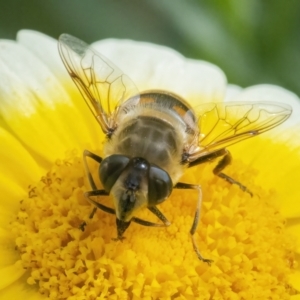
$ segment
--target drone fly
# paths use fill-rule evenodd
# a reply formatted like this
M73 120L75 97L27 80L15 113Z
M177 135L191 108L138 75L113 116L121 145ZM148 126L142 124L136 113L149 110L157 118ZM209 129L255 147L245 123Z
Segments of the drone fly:
M157 206L166 200L174 189L195 189L198 193L194 220L190 230L193 247L199 259L210 264L211 260L203 257L196 244L194 237L199 221L202 198L201 186L195 184L179 182L180 178L186 169L220 158L213 173L232 184L237 184L243 190L251 194L247 188L224 173L223 169L231 162L231 156L226 147L267 131L284 122L290 115L292 110L288 105L266 102L244 102L206 103L193 107L179 96L167 91L153 90L139 92L131 79L105 57L80 40L67 34L61 34L58 45L61 58L69 74L76 85L107 138L103 158L87 150L83 154L84 163L92 190L85 193L86 198L94 205L90 218L94 215L97 209L116 215L117 239L122 241L124 233L132 222L147 226L162 227L171 224ZM87 157L95 160L99 165L99 177L104 189L97 188L87 163ZM151 211L162 223L157 224L136 217L137 210L146 208ZM112 196L114 209L101 203L101 196ZM84 221L80 228L84 230L86 224Z

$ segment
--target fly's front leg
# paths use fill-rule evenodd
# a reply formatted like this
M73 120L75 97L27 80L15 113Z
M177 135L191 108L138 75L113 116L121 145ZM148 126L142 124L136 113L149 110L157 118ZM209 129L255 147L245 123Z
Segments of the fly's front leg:
M92 189L93 190L97 190L97 187L89 169L87 162L87 157L89 157L100 164L101 163L103 159L99 156L87 150L84 150L83 155L84 168L85 168L88 178L90 185Z
M96 190L94 191L89 191L84 194L87 199L90 203L94 205L94 207L90 215L89 214L89 219L92 219L97 209L98 208L105 212L112 214L115 214L115 210L112 208L106 206L93 200L91 197L94 196L108 196L109 194L104 190ZM87 225L85 221L81 223L79 227L83 232L84 230L86 225Z
M163 222L163 224L154 223L149 221L145 220L135 217L133 217L132 221L134 221L134 222L144 226L155 227L166 227L170 226L171 223L169 221L163 214L156 206L152 206L147 208Z
M202 191L200 186L198 185L189 184L185 183L178 182L174 187L174 188L179 189L193 189L198 191L198 196L197 205L195 213L194 219L190 232L192 240L193 248L197 255L200 260L209 264L210 265L214 261L203 257L200 252L197 245L195 240L194 235L197 229L199 222L202 203Z
M225 149L223 150L226 150L226 153L223 157L218 163L216 167L214 168L213 173L221 178L225 180L231 184L235 184L239 186L241 190L250 194L252 198L253 195L251 191L245 186L240 183L229 176L223 173L222 170L231 163L232 159L232 157L229 151Z
M156 226L159 225L161 225L157 227L159 227L163 226L166 227L170 226L171 223L170 222L159 209L155 206L150 206L152 207L148 207L149 210L160 219L163 223L164 224L156 224Z
M117 229L118 234L116 238L112 239L116 241L125 239L125 237L123 237L124 232L125 232L131 223L132 221L140 225L146 226L157 227L163 227L168 226L171 224L170 223L167 219L160 211L156 206L152 206L154 207L148 207L148 209L160 219L163 223L164 224L159 224L155 223L145 220L135 217L134 217L128 222L123 221L118 219L117 217L116 221ZM116 212L113 209L114 213Z
M85 193L85 195L90 202L92 201L96 203L98 203L89 198L90 197L92 192L95 191L99 191L97 188L97 187L90 171L87 162L87 157L89 157L94 160L100 164L102 162L102 158L99 156L87 150L84 150L83 155L84 168L85 168L89 183L93 191ZM93 209L89 216L89 219L92 219L97 210L97 206L95 205L93 208ZM86 225L87 225L85 221L84 221L80 224L79 228L83 231L84 231Z

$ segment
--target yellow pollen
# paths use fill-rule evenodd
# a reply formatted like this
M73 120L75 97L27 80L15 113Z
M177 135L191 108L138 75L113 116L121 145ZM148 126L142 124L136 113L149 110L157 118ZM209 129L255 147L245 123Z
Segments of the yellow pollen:
M212 174L213 165L209 164L189 170L181 181L201 184L203 191L203 201L200 224L195 235L200 250L203 256L214 260L211 266L198 260L193 250L189 233L195 211L197 195L195 191L186 191L174 190L170 198L160 205L160 209L172 223L168 228L158 228L146 227L132 223L126 232L124 241L112 241L116 236L115 216L98 210L93 219L87 219L92 209L83 194L90 189L83 167L81 158L75 151L71 151L64 160L57 161L49 172L37 183L28 187L28 197L22 199L16 219L12 224L12 231L16 238L16 248L20 255L20 259L29 276L26 282L30 285L37 285L40 292L52 299L80 299L84 300L103 299L278 299L289 299L293 291L288 284L288 277L295 267L294 251L294 242L285 233L284 227L285 222L273 203L277 196L276 190L264 190L263 185L255 186L254 179L257 171L245 166L237 160L228 169L227 174L246 185L254 193L253 197ZM137 217L156 222L160 222L145 209ZM111 206L113 201L108 197L103 197L97 200ZM87 223L86 229L83 233L78 227L84 219ZM97 167L93 166L93 176L97 177Z

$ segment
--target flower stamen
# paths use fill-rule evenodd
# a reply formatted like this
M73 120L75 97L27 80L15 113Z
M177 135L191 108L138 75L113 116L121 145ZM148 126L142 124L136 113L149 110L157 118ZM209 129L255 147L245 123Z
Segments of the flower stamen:
M214 260L211 266L199 261L193 250L190 241L189 231L193 220L196 202L194 191L174 191L172 195L160 208L172 223L168 228L152 228L132 224L126 232L126 241L111 241L116 233L115 216L98 210L93 219L88 221L84 233L79 228L80 224L89 217L91 207L83 195L89 188L83 169L82 162L75 151L69 153L66 159L56 162L52 169L37 183L28 187L28 197L22 200L16 220L12 224L12 230L16 237L16 245L24 268L28 269L30 275L26 282L31 285L38 284L40 292L47 295L51 299L96 299L100 296L104 297L113 296L117 299L167 298L206 299L222 297L228 299L239 297L245 299L269 299L275 295L280 299L288 299L293 291L288 285L288 277L294 267L294 243L285 232L285 222L274 205L274 198L278 197L275 190L268 191L254 185L253 180L257 171L248 167L246 184L253 192L253 197L214 175L210 164L189 170L182 181L198 183L202 177L203 203L201 220L195 236L196 243L203 253ZM245 166L241 162L236 161L230 168L230 175L240 181ZM140 213L138 217L155 220L153 215L145 210ZM111 197L104 197L108 207L112 205ZM97 165L91 170L95 179L97 175Z

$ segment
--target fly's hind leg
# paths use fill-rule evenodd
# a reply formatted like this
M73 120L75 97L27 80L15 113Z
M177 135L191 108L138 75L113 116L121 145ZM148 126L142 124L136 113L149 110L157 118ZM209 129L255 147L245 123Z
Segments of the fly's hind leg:
M213 173L231 184L235 184L239 186L241 190L250 194L252 198L253 195L251 191L245 186L239 182L235 180L229 176L222 172L226 166L227 166L231 163L232 159L232 157L229 151L225 149L226 151L226 152L222 159L218 162L217 166L213 169Z
M194 251L195 251L199 259L209 265L213 262L213 260L205 258L204 258L200 252L196 243L194 235L197 229L199 222L200 218L200 214L202 203L202 191L200 186L198 185L189 184L185 183L178 182L174 187L174 188L179 189L192 189L197 190L198 194L197 206L196 209L194 219L192 226L190 230L191 237Z
M87 150L84 150L83 155L84 169L85 167L86 172L92 191L90 192L85 193L86 198L91 202L92 201L96 203L98 203L89 198L94 191L99 191L96 185L88 166L87 161L87 157L89 157L100 164L102 162L102 158L99 156ZM89 219L92 219L97 209L97 208L96 204L93 208L93 209L89 216ZM80 224L79 228L83 231L85 230L85 226L88 224L84 221Z

